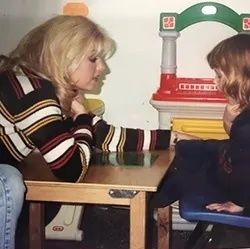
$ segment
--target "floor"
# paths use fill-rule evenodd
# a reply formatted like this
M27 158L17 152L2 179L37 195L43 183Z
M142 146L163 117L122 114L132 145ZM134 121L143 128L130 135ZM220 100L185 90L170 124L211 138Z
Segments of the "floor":
M83 241L70 241L46 240L44 249L122 249L129 249L128 237L129 233L129 211L128 209L105 206L88 205L85 209L84 215L81 226L84 232L84 237ZM220 237L224 237L223 243L216 247L212 246L204 247L204 249L226 248L227 249L236 248L231 244L235 244L235 240L242 241L247 240L248 245L250 245L250 230L244 235L241 230L235 231L235 228L232 232L228 227ZM16 249L27 249L27 207L25 207L20 219L17 234L17 242ZM190 232L186 231L172 231L171 249L183 249ZM155 222L152 226L153 228L151 232L152 236L150 249L157 249L156 242L156 225ZM50 206L47 209L47 222L52 218L60 206Z
M46 240L45 245L45 249L119 249L129 249L129 211L128 209L103 206L88 205L85 209L83 220L81 226L84 232L84 237L83 241L68 241L50 240ZM27 225L26 221L27 213L27 208L25 208L20 220L17 235L17 244L16 249L23 249L27 248L27 242L25 234L27 234ZM172 249L182 249L187 236L187 232L180 232L176 233L173 233ZM156 249L156 227L154 222L152 232L153 236L151 241L151 245L150 249ZM56 213L57 207L50 207L47 212L48 213L47 218L49 220Z

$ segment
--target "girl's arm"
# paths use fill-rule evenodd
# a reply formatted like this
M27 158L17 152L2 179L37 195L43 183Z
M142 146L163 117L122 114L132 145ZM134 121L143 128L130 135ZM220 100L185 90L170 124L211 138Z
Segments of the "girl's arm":
M250 201L248 193L249 183L250 170L249 165L250 156L249 152L250 148L250 110L245 110L239 114L237 106L228 105L225 111L225 116L234 121L230 131L230 137L228 140L228 144L226 152L224 157L220 157L220 170L222 178L228 177L230 172L230 189L234 190L234 194L232 196L233 201L229 201L222 203L212 203L206 206L210 210L222 211L226 211L231 213L235 213L242 212L250 215Z
M223 203L213 203L206 206L206 208L210 210L214 210L219 212L224 211L231 213L242 213L249 216L250 214L250 201L246 202L244 205L244 207L236 204L234 202L230 201Z
M243 211L244 209L244 207L238 205L230 201L226 201L228 202L220 203L212 203L206 206L207 209L212 211L216 211L220 212L223 211L231 213L238 213Z

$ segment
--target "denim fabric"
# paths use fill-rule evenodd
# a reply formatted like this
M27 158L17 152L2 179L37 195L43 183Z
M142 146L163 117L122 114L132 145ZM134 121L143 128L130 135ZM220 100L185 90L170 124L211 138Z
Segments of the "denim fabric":
M0 249L15 249L15 236L17 221L21 211L24 199L25 187L21 173L15 168L11 166L4 164L0 164Z

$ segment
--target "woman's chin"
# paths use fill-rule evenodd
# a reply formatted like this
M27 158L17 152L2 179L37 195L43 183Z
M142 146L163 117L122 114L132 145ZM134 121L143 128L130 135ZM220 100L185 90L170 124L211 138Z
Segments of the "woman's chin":
M79 90L91 92L96 90L96 86L97 88L96 84L88 84L90 85L78 87Z
M97 89L96 85L92 85L94 86L87 86L83 88L79 89L83 91L91 92L95 91Z

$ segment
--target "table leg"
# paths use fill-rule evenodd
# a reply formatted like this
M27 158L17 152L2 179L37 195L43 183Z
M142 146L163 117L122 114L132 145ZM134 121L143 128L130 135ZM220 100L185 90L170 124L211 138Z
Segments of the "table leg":
M29 249L44 249L45 233L44 214L44 203L34 202L30 202L29 211Z
M158 244L157 248L160 249L169 249L170 245L170 241L171 223L171 207L169 206L167 206L163 208L158 208L157 213L157 228L158 240Z
M147 227L146 220L146 192L139 192L135 197L131 199L130 206L130 249L145 249L146 247L146 225Z

